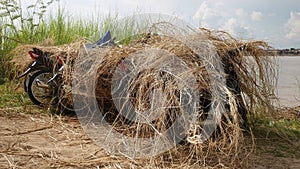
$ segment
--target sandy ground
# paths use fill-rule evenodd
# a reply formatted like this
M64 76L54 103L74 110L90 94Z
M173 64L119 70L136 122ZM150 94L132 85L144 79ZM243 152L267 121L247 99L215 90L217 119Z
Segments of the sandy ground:
M0 111L0 161L0 168L53 168L51 167L58 168L62 167L65 168L92 168L109 166L112 163L117 163L119 162L110 156L100 148L94 144L85 134L76 118L77 117L65 116L66 117L44 115L42 114L34 114L30 115L26 114L21 114L17 112Z
M62 116L38 113L34 114L23 114L16 110L4 109L0 109L0 168L88 168L131 168L129 167L139 168L122 158L117 158L108 154L101 148L94 144L90 138L84 133L76 117L77 116ZM280 142L280 147L288 146L284 150L278 148L278 143L268 139L264 135L256 137L257 144L256 153L249 158L247 168L257 168L266 169L270 168L281 169L288 169L286 168L296 169L300 168L300 141L295 139L293 143Z

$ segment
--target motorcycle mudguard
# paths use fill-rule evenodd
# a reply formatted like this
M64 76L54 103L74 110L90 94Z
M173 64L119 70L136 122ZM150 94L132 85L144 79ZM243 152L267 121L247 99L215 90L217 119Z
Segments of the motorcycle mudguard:
M20 78L21 78L27 75L31 72L32 68L30 66L26 71L19 76L17 77Z
M36 61L34 61L25 72L23 72L20 76L19 74L18 78L21 78L29 74L30 72L40 69L42 64L40 62Z

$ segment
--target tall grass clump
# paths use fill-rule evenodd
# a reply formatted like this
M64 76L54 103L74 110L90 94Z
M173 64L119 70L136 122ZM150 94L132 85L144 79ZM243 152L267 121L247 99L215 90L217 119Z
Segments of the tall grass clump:
M44 1L38 0L34 1L29 5L25 7L24 6L21 1L13 0L5 0L0 2L0 47L0 61L1 65L0 72L0 82L4 81L5 77L16 76L11 74L11 68L8 68L8 62L13 58L15 58L15 53L11 54L9 53L19 45L29 44L50 45L59 45L71 43L79 39L84 39L89 43L98 40L107 30L111 30L113 37L117 37L117 41L123 39L122 43L127 43L132 39L130 35L134 34L132 26L133 21L129 19L122 21L122 24L119 23L118 14L111 14L105 15L95 12L88 19L72 17L65 9L60 6L59 0L52 0ZM54 6L53 10L50 11L50 6Z
M25 8L22 6L21 1L11 0L0 1L0 15L1 19L0 28L0 35L1 39L0 48L0 61L1 65L0 72L0 78L2 82L5 77L8 74L7 69L7 62L11 59L8 54L10 51L20 44L30 44L39 42L43 38L39 38L39 27L44 21L44 16L48 8L55 0L51 0L46 2L42 1L37 1L30 5Z

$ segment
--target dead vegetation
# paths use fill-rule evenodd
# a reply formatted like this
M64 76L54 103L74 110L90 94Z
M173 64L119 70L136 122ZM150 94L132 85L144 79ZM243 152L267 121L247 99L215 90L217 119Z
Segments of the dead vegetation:
M256 109L264 107L264 115L271 116L274 111L271 99L274 95L274 88L276 81L276 63L266 52L270 47L267 43L260 41L243 42L235 39L225 32L201 29L190 36L173 36L169 32L162 35L151 32L143 38L132 42L129 46L109 48L84 49L82 41L59 47L37 47L54 54L53 55L66 57L66 68L63 75L65 94L64 98L72 102L75 98L75 106L79 105L80 110L79 119L85 119L81 123L84 127L92 125L97 126L98 122L87 122L86 119L92 119L92 116L101 117L107 121L117 133L133 138L135 142L139 142L140 138L146 138L157 137L166 131L175 124L178 117L183 117L183 122L177 124L185 129L173 130L182 132L179 140L175 140L176 145L170 141L153 143L153 148L159 149L163 145L174 146L167 151L146 159L131 159L141 147L127 150L123 152L128 158L111 158L107 157L106 161L125 159L131 161L125 164L116 163L114 167L119 168L137 167L176 168L192 167L240 168L246 164L249 156L253 150L254 143L245 142L245 137L253 139L251 131L247 129L246 123L248 118L254 115ZM159 108L156 113L155 120L150 117L138 121L138 114L131 118L129 114L120 113L132 109L144 112L151 110L151 102ZM14 50L12 54L17 57L12 61L19 67L23 68L28 62L19 58L28 58L23 52L28 50L33 46L20 46ZM189 113L183 107L186 103L183 98L187 96L201 96L198 101L194 116L185 116ZM210 115L217 121L215 131L211 133L212 137L206 138L202 132L206 129L204 122ZM101 143L112 152L119 149L116 145L124 140L110 140ZM174 58L171 67L179 68L166 71L157 70L161 64L170 62L169 57ZM85 164L86 158L64 166L70 167ZM183 91L179 84L184 82L191 83L187 86L192 90ZM100 111L96 112L91 104L95 98ZM123 86L127 90L120 90L116 88L116 84ZM67 127L56 132L64 132L68 131ZM126 70L132 70L133 74L126 74ZM152 91L159 91L161 95L155 95ZM123 105L130 104L129 109L125 109ZM150 119L152 123L145 123L145 119ZM119 96L119 100L114 100L115 96ZM194 102L193 97L186 97ZM116 101L123 104L115 105ZM106 130L105 134L111 134ZM80 103L76 99L80 99Z
M169 159L167 154L160 156L160 161L164 159L164 163L160 163L146 160L142 161L136 160L131 160L122 156L114 156L109 154L103 149L94 143L88 135L83 131L78 119L74 116L65 116L46 114L31 105L26 108L31 109L38 111L34 113L22 113L25 111L21 108L4 108L0 109L0 144L0 168L98 168L177 168L213 168L195 163L192 160L190 165L185 164L189 160L190 154L186 152L190 150L188 146L179 146L181 151L176 152L178 156L186 155L186 158ZM282 138L271 133L267 134L268 130L255 129L255 139L256 149L243 163L243 168L271 168L278 169L289 168L293 169L299 168L300 164L299 159L300 155L297 148L300 144L299 140L294 140L292 144ZM245 134L245 149L248 150L251 148L251 136ZM221 164L215 167L216 168L231 168L227 162L226 166ZM236 168L241 168L236 165Z

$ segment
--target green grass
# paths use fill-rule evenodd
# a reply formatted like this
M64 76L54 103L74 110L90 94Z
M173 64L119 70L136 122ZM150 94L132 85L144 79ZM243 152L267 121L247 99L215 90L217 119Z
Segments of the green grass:
M11 81L0 85L0 111L3 111L7 113L13 113L17 112L21 114L48 114L52 112L46 107L44 108L33 104L26 93L24 91L17 83Z
M300 137L300 121L297 119L281 119L283 120L276 121L275 124L276 127L285 128L286 130L290 130L293 131L298 132L298 133Z
M16 107L21 107L29 105L32 105L32 103L28 97L26 93L21 90L16 91L15 88L18 87L14 84L10 83L5 83L0 85L0 108L4 108L11 107L9 108Z
M266 115L263 106L255 111L254 115L250 116L249 120L252 127L253 135L254 133L257 154L264 154L279 157L296 158L300 158L300 152L298 151L300 148L300 122L298 118L290 114L286 116L282 113L292 113L288 111L286 112L277 112L281 114L280 118L273 118L269 116L271 115Z
M67 44L83 38L90 42L93 42L99 39L107 30L111 30L113 37L116 37L116 40L123 40L122 43L127 44L132 39L131 35L133 34L133 21L129 19L121 24L119 21L118 14L101 15L96 12L88 19L78 18L71 17L60 5L59 1L49 0L40 1L42 0L33 1L31 5L21 8L21 1L11 0L0 1L0 79L0 84L4 83L7 79L9 73L7 73L6 63L12 58L8 55L17 45L28 44L38 44L50 39L54 45ZM56 6L56 11L51 11L47 12L50 6Z
M263 116L263 113L260 113L260 115L255 117L254 116L250 118L250 120L253 126L253 128L265 128L269 130L269 132L284 133L285 133L298 137L300 140L300 123L299 119L291 118L284 118L275 120L265 116Z
M300 147L300 123L299 119L289 119L271 120L265 117L257 117L252 120L254 125L253 128L253 133L255 138L255 142L257 149L257 154L269 154L276 157L300 158L300 152L298 151Z

